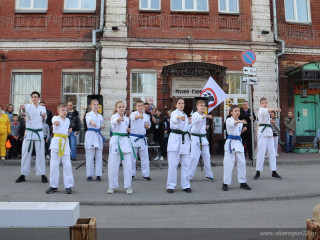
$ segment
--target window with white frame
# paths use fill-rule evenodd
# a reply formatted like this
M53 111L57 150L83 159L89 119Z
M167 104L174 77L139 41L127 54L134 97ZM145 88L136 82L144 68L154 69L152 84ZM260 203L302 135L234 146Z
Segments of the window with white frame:
M305 23L309 23L310 21L310 1L308 0L285 0L285 11L286 21L291 22Z
M16 11L47 11L48 0L16 0Z
M96 0L65 0L64 3L64 11L89 11L91 12L96 10Z
M237 105L241 107L244 101L248 100L248 89L247 85L243 84L242 81L242 73L232 72L230 72L226 74L226 82L228 85L228 92L226 92L228 98L225 100L224 105L225 103L224 110L224 120L229 115L229 111L231 106L233 105Z
M130 109L134 109L133 107L135 102L140 99L145 102L149 102L151 106L152 105L156 105L157 94L156 79L156 71L152 72L135 70L131 70L131 80L130 105Z
M78 139L78 143L83 144L84 142L84 128L83 119L86 112L87 104L87 95L93 94L93 72L64 72L63 75L62 101L66 103L72 101L75 108L79 113L80 117L81 124L81 128L80 135Z
M12 76L12 91L11 100L14 107L14 113L19 113L20 105L25 104L31 103L31 98L30 94L34 91L38 91L41 95L41 89L42 73L38 72L14 72Z
M208 0L171 0L171 10L174 11L201 11L205 12L209 11Z
M140 5L139 9L142 10L159 10L161 9L160 4L161 4L160 0L140 0Z
M239 0L219 0L219 12L222 13L239 13Z

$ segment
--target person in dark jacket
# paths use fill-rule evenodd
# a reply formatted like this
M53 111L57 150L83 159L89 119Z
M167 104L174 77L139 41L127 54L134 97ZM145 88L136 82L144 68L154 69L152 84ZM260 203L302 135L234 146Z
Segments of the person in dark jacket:
M46 121L46 125L47 123L50 129L51 134L52 132L52 120L53 116L51 111L46 107L46 105L45 101L40 101L40 105L46 108L46 112L47 116Z
M73 102L69 101L67 105L68 109L67 118L69 118L70 122L70 128L72 128L72 131L69 136L69 142L71 150L71 159L72 161L76 161L77 153L77 137L79 133L81 125L80 124L80 117L78 111L74 110L74 107Z
M246 131L244 131L241 135L242 140L244 145L246 146L245 150L248 155L250 160L252 161L253 159L252 142L251 119L252 117L254 122L256 119L255 113L253 111L251 114L251 109L249 109L249 105L248 101L244 101L243 104L243 108L240 109L240 113L239 120L246 120L247 124L246 123L243 127L245 128L246 126Z
M158 107L155 111L155 113L152 117L152 121L154 125L153 140L160 144L160 154L161 152L160 160L162 161L166 151L165 152L164 136L165 126L164 117L161 111ZM158 160L159 156L158 156L153 160Z

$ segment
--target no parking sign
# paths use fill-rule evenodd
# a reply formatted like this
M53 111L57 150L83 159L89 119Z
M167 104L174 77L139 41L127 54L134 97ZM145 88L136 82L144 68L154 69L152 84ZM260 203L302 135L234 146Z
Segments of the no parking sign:
M242 52L242 61L247 65L253 65L256 61L256 54L251 50L246 50Z

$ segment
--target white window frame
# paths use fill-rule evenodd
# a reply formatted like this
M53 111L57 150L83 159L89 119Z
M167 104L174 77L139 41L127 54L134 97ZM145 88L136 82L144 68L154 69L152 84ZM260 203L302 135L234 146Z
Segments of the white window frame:
M153 97L154 99L154 104L156 107L157 103L157 70L155 69L131 69L130 74L130 111L134 109L134 105L133 98L136 98L141 97L139 98ZM154 74L155 76L155 92L153 96L150 96L150 94L138 93L132 93L132 74L135 74L133 73L138 73L142 74L145 73Z
M227 92L227 98L230 99L236 99L236 101L232 103L234 104L238 104L238 99L244 99L248 101L249 101L249 88L247 84L246 86L246 94L228 94ZM241 75L240 80L241 81L242 81L242 77L243 73L239 71L227 71L226 75ZM226 100L224 103L224 121L228 115L228 109L226 109Z
M67 5L67 1L69 0L64 0L64 8L63 12L66 13L74 13L81 12L90 13L94 13L96 11L97 3L96 5L96 0L92 0L95 2L95 7L91 9L85 9L81 8L81 2L84 0L78 0L78 8L68 8Z
M238 14L240 13L239 0L237 0L237 11L235 12L231 12L230 9L230 5L229 1L231 0L225 0L226 2L226 10L224 11L220 10L220 1L222 0L218 0L218 9L219 13L228 14Z
M287 20L286 6L284 6L285 10L285 16L286 22L294 23L309 24L311 23L311 15L310 4L310 0L305 0L307 4L307 12L308 20L306 21L300 21L296 19L298 19L297 2L295 1L302 1L300 0L293 0L294 19L295 20ZM285 0L284 0L284 4L285 4Z
M206 0L207 2L207 10L199 10L195 9L197 8L197 1L199 0L194 0L194 4L193 9L185 9L185 1L187 0L182 0L182 7L181 11L180 9L173 9L172 6L172 1L174 0L170 0L170 8L172 12L209 12L209 1L211 0Z
M156 9L151 8L151 1L153 0L147 0L148 2L148 7L146 8L142 8L141 4L142 0L139 0L139 10L146 11L160 11L161 9L161 0L159 0L159 7L160 8Z
M18 7L20 6L20 0L16 0L15 11L15 12L20 13L36 12L41 13L46 13L48 9L48 0L43 0L47 2L47 8L34 8L34 0L30 0L30 5L32 5L28 8L22 8Z

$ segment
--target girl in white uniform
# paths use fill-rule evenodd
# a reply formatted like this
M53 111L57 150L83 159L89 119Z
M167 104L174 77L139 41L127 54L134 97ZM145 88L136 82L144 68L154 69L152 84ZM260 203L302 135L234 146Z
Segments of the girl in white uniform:
M139 153L141 163L141 167L142 179L147 181L151 181L150 174L149 158L148 149L148 143L146 137L146 131L151 127L150 117L144 113L144 103L141 99L136 102L136 111L130 114L131 128L130 134L130 138L134 148L134 151L136 155ZM132 152L131 156L132 164L132 179L134 179L136 172L136 158Z
M231 185L232 179L232 173L235 162L237 159L238 181L240 184L240 188L247 190L252 190L247 184L246 173L246 165L244 153L244 149L241 138L241 132L244 124L248 123L244 120L239 120L240 112L240 107L236 105L232 105L230 111L231 117L226 120L226 126L228 137L225 143L224 150L225 150L223 163L224 169L224 177L222 189L224 191L228 191L228 185Z
M114 193L117 188L119 188L118 177L120 162L121 161L123 167L124 183L124 187L128 195L133 193L131 186L132 178L132 164L131 159L132 145L128 133L129 122L129 118L124 115L125 111L125 104L121 101L117 101L115 107L113 114L111 118L111 126L112 136L110 140L108 166L108 174L109 184L108 193L110 194Z
M190 148L190 141L188 133L188 120L187 115L183 112L184 106L184 99L179 98L176 105L176 110L171 113L170 124L171 132L168 141L167 153L168 157L168 166L167 191L169 193L173 193L177 182L177 168L180 161L181 163L181 187L186 193L191 193L189 174L190 172L190 160L189 156Z
M87 113L85 118L86 122L88 128L85 134L85 139L86 161L86 173L88 182L92 181L92 176L95 175L96 177L96 181L101 181L102 171L102 154L104 142L104 138L101 133L101 131L104 127L104 120L102 115L97 112L99 105L98 99L93 99L90 104L91 112ZM94 159L95 161L95 170L94 167Z
M282 179L276 171L276 154L275 150L273 137L273 133L270 122L270 117L269 113L273 111L281 112L281 108L267 108L268 102L266 98L260 98L260 107L258 113L258 118L259 124L257 138L257 145L258 149L257 154L256 170L256 174L253 179L256 180L260 177L260 172L263 171L263 167L265 158L266 151L268 152L270 169L272 172L272 178Z
M212 182L214 181L213 174L211 169L210 156L209 147L209 143L206 137L206 118L212 119L212 115L204 115L205 105L205 101L199 99L196 104L197 112L193 113L192 118L191 125L191 146L190 159L191 163L190 170L190 179L193 179L196 171L200 156L201 155L203 159L204 165L205 170L206 180Z
M54 116L52 119L53 127L53 131L54 135L51 141L50 147L51 151L50 170L50 186L46 193L49 194L56 192L59 185L59 169L60 161L62 161L63 169L63 173L64 185L67 194L71 194L72 192L71 188L74 186L74 182L70 157L70 149L68 137L69 133L73 130L70 127L70 119L66 118L67 114L67 105L62 103L58 105L58 110L59 116Z

